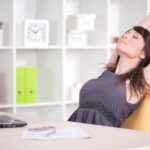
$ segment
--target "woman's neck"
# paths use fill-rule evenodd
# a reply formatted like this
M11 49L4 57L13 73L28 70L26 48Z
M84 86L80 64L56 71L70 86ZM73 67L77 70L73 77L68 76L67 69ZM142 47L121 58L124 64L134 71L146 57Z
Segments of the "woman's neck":
M121 74L125 73L129 71L137 66L140 60L138 59L140 58L130 58L125 55L122 55L122 57L121 55L117 65L115 73L117 74Z

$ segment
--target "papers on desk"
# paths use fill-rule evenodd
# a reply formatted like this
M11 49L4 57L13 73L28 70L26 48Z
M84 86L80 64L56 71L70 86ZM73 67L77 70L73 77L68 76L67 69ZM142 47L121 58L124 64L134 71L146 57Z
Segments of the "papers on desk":
M80 128L69 128L65 129L56 129L55 132L47 131L38 132L32 131L27 129L23 131L22 135L22 139L80 139L91 138L91 136L86 132L82 129Z

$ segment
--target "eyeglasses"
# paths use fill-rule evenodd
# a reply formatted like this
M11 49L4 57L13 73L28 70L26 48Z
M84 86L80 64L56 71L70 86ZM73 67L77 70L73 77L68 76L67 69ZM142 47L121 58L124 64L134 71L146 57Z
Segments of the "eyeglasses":
M36 135L36 133L39 134L44 134L44 136L49 136L55 133L56 132L56 128L52 126L45 126L41 127L29 128L27 129L28 131L33 133L33 131Z

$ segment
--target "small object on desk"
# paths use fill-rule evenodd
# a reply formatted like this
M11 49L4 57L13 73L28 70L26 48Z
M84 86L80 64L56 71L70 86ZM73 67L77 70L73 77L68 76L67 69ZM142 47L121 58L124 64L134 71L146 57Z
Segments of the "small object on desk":
M17 119L16 118L5 115L0 115L0 128L5 128L20 127L28 125L27 124L27 123L21 120Z
M31 139L29 140L36 139L82 139L91 138L91 136L86 132L82 129L80 128L71 128L59 129L55 129L55 127L42 127L38 128L30 128L23 131L22 135L22 139Z
M55 127L47 126L43 126L45 127L41 127L29 128L23 131L23 137L26 137L28 139L40 139L40 138L49 136L55 133L56 131Z
M55 133L56 131L55 127L49 126L45 126L43 127L29 128L26 130L33 132L37 132L35 133L42 132L49 131L49 133Z

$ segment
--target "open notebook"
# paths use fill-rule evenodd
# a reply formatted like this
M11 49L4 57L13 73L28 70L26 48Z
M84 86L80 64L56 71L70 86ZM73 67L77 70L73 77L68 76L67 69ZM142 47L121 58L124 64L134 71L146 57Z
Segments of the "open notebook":
M19 127L25 126L28 124L26 122L12 117L5 115L0 115L0 128L4 128Z

